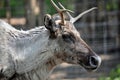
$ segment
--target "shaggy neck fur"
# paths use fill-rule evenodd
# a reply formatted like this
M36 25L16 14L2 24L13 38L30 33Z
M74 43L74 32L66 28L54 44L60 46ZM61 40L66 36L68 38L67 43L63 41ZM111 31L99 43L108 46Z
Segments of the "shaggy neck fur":
M38 80L42 80L46 80L46 79L50 72L56 65L61 63L62 61L55 56L60 50L59 46L57 44L57 40L51 40L49 37L49 31L43 26L33 29L26 31L20 31L15 29L6 23L2 23L4 27L2 28L3 29L6 31L6 42L9 48L9 54L11 55L14 62L15 72L18 74L23 76L24 75L26 79L33 74L33 76L29 79L27 80L37 80L36 78L38 78ZM16 78L20 77L21 76L17 76ZM5 27L7 24L7 28L5 28Z
M55 52L59 49L55 49L58 48L58 45L56 45L56 40L53 40L49 39L49 32L44 28L39 27L37 28L36 28L32 30L28 31L28 32L23 34L23 31L21 35L21 33L18 33L15 39L13 39L13 41L12 45L16 53L14 53L15 58L14 58L17 65L16 64L16 69L18 73L23 73L21 72L29 71L39 65L39 66L42 65L48 61L49 61L50 58L54 58ZM16 35L15 32L14 35ZM22 71L21 69L22 67Z

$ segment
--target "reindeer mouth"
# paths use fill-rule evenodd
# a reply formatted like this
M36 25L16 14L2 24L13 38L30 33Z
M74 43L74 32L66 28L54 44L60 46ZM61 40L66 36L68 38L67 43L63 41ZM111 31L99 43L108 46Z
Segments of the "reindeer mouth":
M93 67L80 61L78 64L83 67L83 68L89 72L96 71L98 67Z
M81 66L85 68L88 72L95 71L96 71L98 67L86 66L86 65L82 63Z

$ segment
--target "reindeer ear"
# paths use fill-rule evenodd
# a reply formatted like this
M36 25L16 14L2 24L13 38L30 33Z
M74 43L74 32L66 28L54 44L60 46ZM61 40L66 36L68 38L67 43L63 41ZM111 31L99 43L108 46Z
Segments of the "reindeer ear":
M52 19L51 15L47 14L46 14L44 18L44 24L46 28L50 31L50 37L54 38L53 37L55 38L57 35L56 36L57 30L59 28L55 27L58 25L56 25L54 20Z
M47 29L51 31L49 32L55 32L56 31L55 24L55 20L54 22L51 16L52 15L46 14L44 18L44 24Z
M51 30L52 26L52 22L51 15L47 14L44 16L44 23L45 27L49 30Z

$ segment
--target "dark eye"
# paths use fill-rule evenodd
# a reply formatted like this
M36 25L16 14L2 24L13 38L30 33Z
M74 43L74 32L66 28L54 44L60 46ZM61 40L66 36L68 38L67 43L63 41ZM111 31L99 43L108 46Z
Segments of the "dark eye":
M70 43L75 43L75 39L72 35L68 34L63 34L62 37L65 42Z

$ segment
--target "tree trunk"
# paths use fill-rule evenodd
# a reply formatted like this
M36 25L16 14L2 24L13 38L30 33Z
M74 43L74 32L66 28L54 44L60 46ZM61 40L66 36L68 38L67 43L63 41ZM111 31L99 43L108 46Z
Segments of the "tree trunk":
M38 0L40 12L38 16L38 25L40 26L44 24L43 19L44 21L44 14L45 16L44 11L45 13L44 4L44 0Z
M26 5L25 3L26 7L26 19L27 17L26 21L27 19L26 26L27 24L27 29L29 29L35 27L36 23L36 17L35 12L36 0L26 0Z
M11 10L10 6L9 2L10 4L10 0L5 0L6 12L6 17L8 21L9 24L10 22L11 14Z

